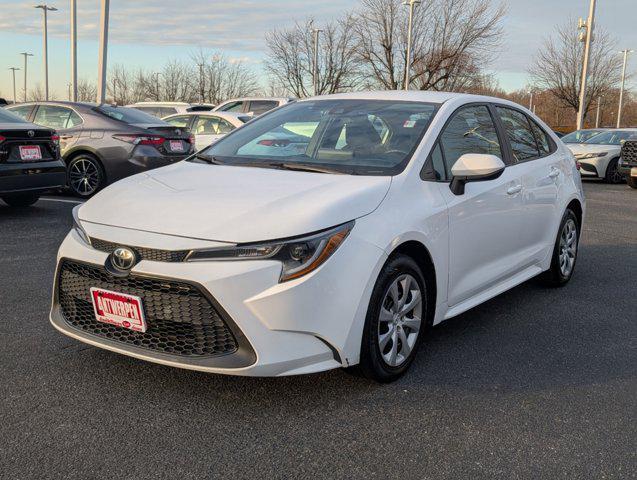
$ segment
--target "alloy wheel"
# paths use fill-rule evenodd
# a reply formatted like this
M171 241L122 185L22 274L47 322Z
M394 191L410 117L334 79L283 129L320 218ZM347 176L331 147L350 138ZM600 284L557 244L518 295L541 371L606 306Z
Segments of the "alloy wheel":
M569 218L564 225L560 236L559 249L559 261L560 271L563 277L569 277L572 272L575 263L577 252L577 230L576 225L573 219Z
M91 159L81 158L72 163L69 172L69 182L72 189L81 196L89 196L97 191L101 181L99 168Z
M414 277L409 274L402 274L394 280L386 292L381 306L378 325L378 344L382 357L386 364L392 367L398 367L408 359L416 343L422 322L422 294L420 286Z

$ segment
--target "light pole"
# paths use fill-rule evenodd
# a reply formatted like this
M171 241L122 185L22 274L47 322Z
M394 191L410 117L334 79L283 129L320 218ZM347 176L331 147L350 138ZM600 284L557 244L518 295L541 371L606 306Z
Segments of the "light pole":
M533 104L533 100L534 94L532 89L530 92L529 106L529 110L532 110Z
M619 53L624 55L620 90L618 111L617 120L617 125L616 123L617 128L620 128L621 121L622 117L623 107L623 96L625 84L626 70L627 64L628 54L633 52L633 50L625 49Z
M410 80L411 54L413 22L413 15L414 9L416 5L421 3L421 0L404 0L403 5L409 5L408 33L407 46L406 52L405 67L405 78L404 89L409 91Z
M203 70L204 64L202 63L198 63L200 64L197 64L199 68L199 83L200 83L199 87L200 91L199 93L200 99L200 103L202 104L204 103L205 83L204 71Z
M106 90L106 78L107 58L108 36L109 10L110 0L101 0L100 28L99 45L98 72L97 97L97 103L101 104L105 102Z
M24 84L23 101L26 102L27 100L27 63L28 57L33 56L33 54L27 52L23 52L20 54L24 56Z
M590 0L589 14L586 22L583 22L580 18L579 28L583 29L585 45L582 73L581 82L579 101L579 108L577 116L577 129L583 129L585 109L586 88L588 73L588 66L590 55L590 51L594 28L594 23L596 0Z
M53 7L50 7L46 4L41 4L34 7L34 8L43 10L43 55L44 65L45 87L45 100L49 101L48 69L48 28L47 21L48 11L57 11L57 8Z
M19 68L15 67L11 67L8 69L12 71L13 83L13 102L14 104L17 102L16 91L15 72L16 70L20 70Z
M601 106L601 102L602 96L598 97L597 106L596 117L595 128L599 128L600 120Z
M314 44L313 61L313 93L315 96L319 94L318 89L318 61L319 57L318 52L319 38L319 34L323 31L320 29L313 29Z
M71 26L71 89L70 101L77 102L78 89L77 88L77 17L76 0L70 0Z

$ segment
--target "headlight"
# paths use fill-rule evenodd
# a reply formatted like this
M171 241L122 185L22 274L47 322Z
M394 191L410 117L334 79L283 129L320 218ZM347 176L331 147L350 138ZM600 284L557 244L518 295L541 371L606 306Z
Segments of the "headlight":
M609 154L607 153L609 152L598 152L594 153L581 154L574 156L578 159L587 159L603 157Z
M89 245L91 244L90 239L88 235L83 228L79 219L78 212L81 205L76 205L72 210L72 214L74 223L73 228L80 237L85 243Z
M242 244L226 247L191 251L186 261L223 260L247 260L268 259L277 260L282 263L282 272L280 278L280 282L300 277L314 270L324 263L336 250L343 242L350 232L354 225L354 221L346 223L328 230L302 237L255 244Z

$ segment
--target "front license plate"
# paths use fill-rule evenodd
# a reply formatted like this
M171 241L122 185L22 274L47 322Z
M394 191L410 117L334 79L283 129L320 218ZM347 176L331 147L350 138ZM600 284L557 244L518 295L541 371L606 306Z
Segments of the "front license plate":
M170 140L169 145L170 150L173 152L183 152L184 150L182 142L178 140Z
M19 146L20 158L23 160L41 160L42 156L40 146L34 145L36 146Z
M141 298L136 296L105 290L94 287L90 289L95 315L98 321L140 332L145 332L147 328L143 311Z

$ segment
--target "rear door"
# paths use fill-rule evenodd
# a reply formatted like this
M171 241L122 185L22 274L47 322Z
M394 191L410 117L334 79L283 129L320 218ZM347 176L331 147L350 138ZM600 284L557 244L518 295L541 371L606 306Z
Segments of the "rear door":
M455 195L446 185L441 191L448 205L449 225L449 280L448 305L452 307L519 272L523 268L518 257L520 246L520 229L522 225L521 179L515 170L507 167L498 179L466 183L464 195ZM468 153L493 154L508 162L506 146L497 128L489 106L485 104L472 104L457 109L444 128L433 151L442 157L445 167L444 174L448 182L451 178L451 168L462 155Z
M57 130L60 137L60 148L63 155L72 146L76 143L81 134L83 121L79 114L72 109L68 107L53 105L39 105L35 113L33 123Z
M521 228L522 249L519 256L529 264L536 264L541 262L553 247L554 235L551 226L556 215L558 190L559 183L565 178L560 166L561 159L555 145L539 125L523 112L508 106L495 105L495 111L505 133L506 141L512 154L513 169L519 172L523 189L520 195L522 201L524 221Z

